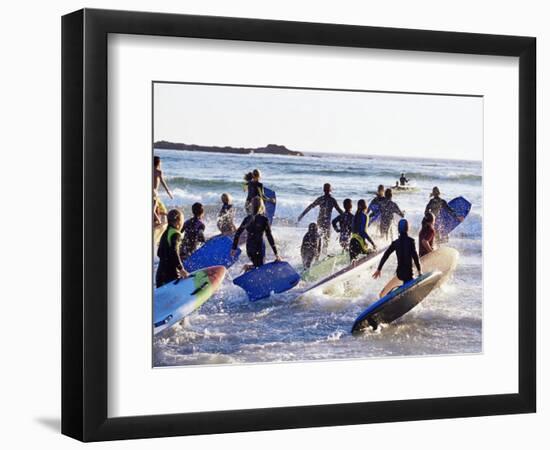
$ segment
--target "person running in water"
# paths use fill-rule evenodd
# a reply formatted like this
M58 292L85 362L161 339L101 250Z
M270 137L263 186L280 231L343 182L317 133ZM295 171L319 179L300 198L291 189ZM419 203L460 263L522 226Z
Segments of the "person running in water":
M397 265L396 274L398 279L405 283L413 279L413 269L412 265L414 261L419 276L422 275L421 265L419 259L416 249L414 239L408 236L408 230L409 228L407 219L401 219L398 224L399 238L394 240L384 253L376 271L374 272L373 277L375 279L379 278L384 264L392 253L396 251L397 261Z
M429 211L424 217L422 221L422 225L421 230L419 233L418 242L419 240L419 256L421 257L433 251L434 249L434 244L435 232L434 225L435 219L434 215Z
M219 230L222 234L232 234L236 231L236 227L234 223L235 217L235 207L234 209L231 195L227 193L223 193L221 196L222 206L218 214L217 222L217 226Z
M399 181L401 186L405 186L409 181L405 176L405 175L406 174L402 173L400 178Z
M317 223L310 223L308 228L308 232L304 236L302 241L301 250L301 254L303 265L304 270L309 269L314 261L318 261L321 251L321 237L319 233Z
M183 267L180 257L180 248L182 240L182 235L180 231L184 222L184 216L182 212L174 209L169 211L167 215L168 225L167 229L161 236L157 253L159 260L155 282L157 288L179 278L185 278L189 275Z
M200 243L205 243L205 238L204 233L205 229L205 225L202 220L204 213L204 209L202 203L194 203L192 206L193 217L184 223L182 231L184 235L181 247L181 255L182 259L187 259L198 247Z
M444 225L440 219L440 212L444 209L452 216L461 222L464 220L464 217L458 216L445 200L440 197L440 190L436 185L432 190L430 197L432 197L429 201L425 209L425 214L431 212L435 218L435 237L437 242L446 242L448 238Z
M393 222L393 218L394 214L404 217L404 212L402 212L396 203L392 199L392 191L389 187L385 192L384 200L380 204L380 230L382 237L388 240L389 236L389 231L391 226Z
M164 204L160 199L158 192L160 185L162 185L169 197L173 200L173 195L168 186L164 178L163 173L161 169L161 160L159 156L154 156L153 161L154 165L153 176L153 197L154 203L153 210L153 214L155 225L165 222L165 218L168 212Z
M250 203L251 212L243 221L236 232L233 240L233 244L230 256L235 257L241 234L246 230L247 231L246 250L247 254L253 265L246 265L245 270L262 266L265 259L265 245L263 237L265 234L275 256L275 261L281 261L281 258L279 257L268 219L264 214L265 208L263 201L260 197L253 197Z
M352 223L352 232L349 247L350 259L353 264L360 255L369 253L376 249L376 246L374 242L370 237L367 232L368 225L369 221L366 212L367 208L365 200L363 198L357 202L357 210ZM372 250L368 246L367 241L372 245Z
M349 242L351 234L354 215L351 211L352 209L352 199L345 199L343 203L344 209L344 213L339 215L332 221L332 225L335 231L340 234L339 240L340 244L344 250L349 250Z
M332 189L330 183L325 183L323 187L324 195L319 197L307 207L305 209L298 217L298 222L312 209L319 206L319 212L317 222L318 227L323 240L323 245L322 249L323 253L326 253L330 237L331 229L332 210L335 209L341 214L345 213L340 207L337 202L331 194Z
M380 210L380 206L384 199L385 190L384 185L379 185L377 189L376 195L371 201L368 206L367 213L369 219L369 223L379 214ZM378 226L380 235L381 235L380 226Z
M247 191L247 195L245 203L245 208L248 214L252 214L251 203L252 199L256 197L260 197L264 203L267 201L275 203L274 199L267 198L264 193L264 189L263 185L260 181L261 177L261 172L257 169L255 169L251 172L245 174L244 178L245 182L243 187Z

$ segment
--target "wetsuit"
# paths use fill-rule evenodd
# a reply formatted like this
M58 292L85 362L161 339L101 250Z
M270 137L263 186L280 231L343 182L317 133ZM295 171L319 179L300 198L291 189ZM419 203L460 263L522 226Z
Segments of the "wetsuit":
M204 243L205 241L204 233L205 227L204 223L200 219L193 217L184 223L182 231L184 235L182 242L181 249L181 255L184 260L191 255L197 248L200 243Z
M236 250L238 246L241 234L246 230L247 232L246 250L248 256L255 267L259 267L264 264L265 254L265 246L263 238L264 233L276 257L278 254L272 234L268 219L263 215L257 214L259 215L247 215L237 230L234 237L233 244L233 249Z
M435 228L436 238L438 241L445 240L447 237L442 225L443 225L439 219L440 213L442 209L444 209L456 218L458 218L455 212L448 204L445 200L439 197L433 197L428 203L425 209L425 215L430 211L435 217L435 221L434 226Z
M318 227L323 240L323 251L326 251L330 237L331 227L332 210L335 208L339 214L343 214L344 212L340 207L335 199L329 194L325 194L319 197L304 210L300 216L300 219L308 213L312 209L318 206L319 208L319 212L317 222Z
M428 242L433 250L435 234L435 230L431 227L427 226L423 226L419 234L419 256L421 257L430 252L422 243L424 240Z
M349 249L349 242L352 231L352 228L354 216L352 212L347 211L338 216L332 221L332 225L335 231L340 234L339 241L341 246L345 249Z
M408 182L409 181L406 177L402 176L404 177L400 177L400 184L401 186L405 186Z
M260 181L250 181L245 184L247 191L247 197L245 203L245 208L248 213L250 213L250 204L251 200L255 197L260 197L264 202L268 200L265 195L263 185Z
M314 260L318 259L321 251L321 236L317 231L313 232L309 230L304 236L302 241L301 250L301 255L304 269L309 269Z
M221 233L226 234L231 234L236 231L236 227L234 223L235 215L235 210L232 204L223 204L218 214L217 226Z
M172 226L168 226L167 230L162 235L159 244L157 255L159 258L159 262L156 274L156 286L157 288L180 277L178 271L183 268L179 253L182 239L181 233Z
M403 212L399 208L396 203L388 199L384 199L380 204L380 228L381 234L387 237L388 232L390 227L392 223L394 214L404 217Z
M355 215L353 220L351 237L349 247L350 257L351 261L355 260L359 255L368 253L371 251L368 247L367 241L374 247L375 245L373 241L367 233L368 223L368 218L365 212L359 211Z
M404 283L413 279L413 271L412 266L413 260L419 273L421 272L421 268L418 254L417 253L414 239L405 234L401 234L398 239L394 240L384 253L378 267L378 271L381 271L389 256L395 251L397 258L397 265L396 276Z

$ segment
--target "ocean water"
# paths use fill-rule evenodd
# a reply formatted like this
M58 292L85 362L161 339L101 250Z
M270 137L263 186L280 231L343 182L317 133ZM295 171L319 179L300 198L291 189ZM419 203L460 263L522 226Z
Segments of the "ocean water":
M417 238L423 212L433 186L438 186L447 201L461 194L472 203L471 213L451 235L448 245L460 251L458 267L447 283L433 292L419 305L394 323L356 337L351 335L350 330L355 318L377 298L377 294L395 272L395 256L391 255L380 279L371 279L372 269L365 270L352 284L337 287L326 294L308 294L298 299L295 289L252 304L241 289L232 284L231 279L239 275L247 259L245 254L231 269L222 287L209 301L179 324L153 338L154 366L172 366L197 364L248 363L475 353L482 352L482 163L478 161L434 160L372 156L312 154L302 157L263 155L243 155L190 152L156 149L155 154L161 157L166 180L174 195L173 201L161 189L161 197L167 206L183 207L188 218L191 203L199 201L205 205L207 213L205 217L207 236L217 234L215 215L221 205L221 192L231 193L238 211L237 226L244 216L243 206L246 195L242 187L244 173L257 168L261 170L263 184L277 192L277 210L272 229L282 258L299 269L301 265L300 244L309 223L316 221L317 209L312 211L298 224L296 220L301 211L322 192L322 183L331 182L334 196L341 204L345 198L352 198L355 210L356 201L361 198L370 201L378 184L392 186L403 171L416 189L412 192L398 192L393 197L410 222L410 236ZM338 252L337 234L333 232L329 252ZM381 247L387 244L374 232L373 239ZM268 260L273 257L268 248Z

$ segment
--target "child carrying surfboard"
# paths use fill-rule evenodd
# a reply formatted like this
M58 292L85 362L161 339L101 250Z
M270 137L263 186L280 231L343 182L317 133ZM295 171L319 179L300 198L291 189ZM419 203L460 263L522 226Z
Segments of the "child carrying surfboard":
M404 283L413 279L413 270L412 265L413 261L420 277L422 272L418 254L416 248L414 239L408 236L409 225L407 219L401 219L398 224L398 229L399 235L398 239L394 240L384 253L376 271L374 272L373 277L375 279L379 278L384 264L392 253L396 251L397 261L397 265L396 276Z
M251 212L243 221L236 232L233 240L233 244L231 252L231 256L236 255L240 237L245 230L247 231L246 250L248 256L252 264L245 266L245 270L262 266L265 259L265 252L264 233L274 253L276 261L282 261L278 255L277 248L271 230L268 218L264 215L265 207L261 197L253 197L250 202Z

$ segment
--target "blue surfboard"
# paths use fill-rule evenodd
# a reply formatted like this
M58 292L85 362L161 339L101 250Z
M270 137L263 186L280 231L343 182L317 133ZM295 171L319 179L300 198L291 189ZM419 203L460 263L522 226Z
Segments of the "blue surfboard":
M267 297L274 293L282 293L296 286L300 280L300 275L286 262L271 262L258 268L252 269L235 279L233 283L247 292L250 301L256 301Z
M211 238L207 242L188 257L183 263L185 270L189 272L194 272L207 267L216 266L223 266L227 268L234 264L238 260L241 250L237 248L235 257L230 256L232 245L232 240L230 237L221 235Z
M442 234L447 235L457 227L461 222L457 219L445 209L441 209L438 219L439 222L438 227ZM466 218L470 211L472 204L463 197L457 197L448 202L449 207L459 216Z
M276 203L269 201L266 201L265 204L266 211L266 215L268 218L270 224L272 223L275 213L276 207ZM263 191L266 198L274 200L276 202L276 193L272 190L268 188L264 187Z
M370 210L371 208L369 220L368 226L369 225L377 221L380 217L380 208L378 204L369 205Z
M371 305L358 316L353 325L351 331L354 334L361 331L369 326L376 329L380 323L390 323L405 314L421 302L437 285L443 274L439 271L434 271L422 275L398 287Z

